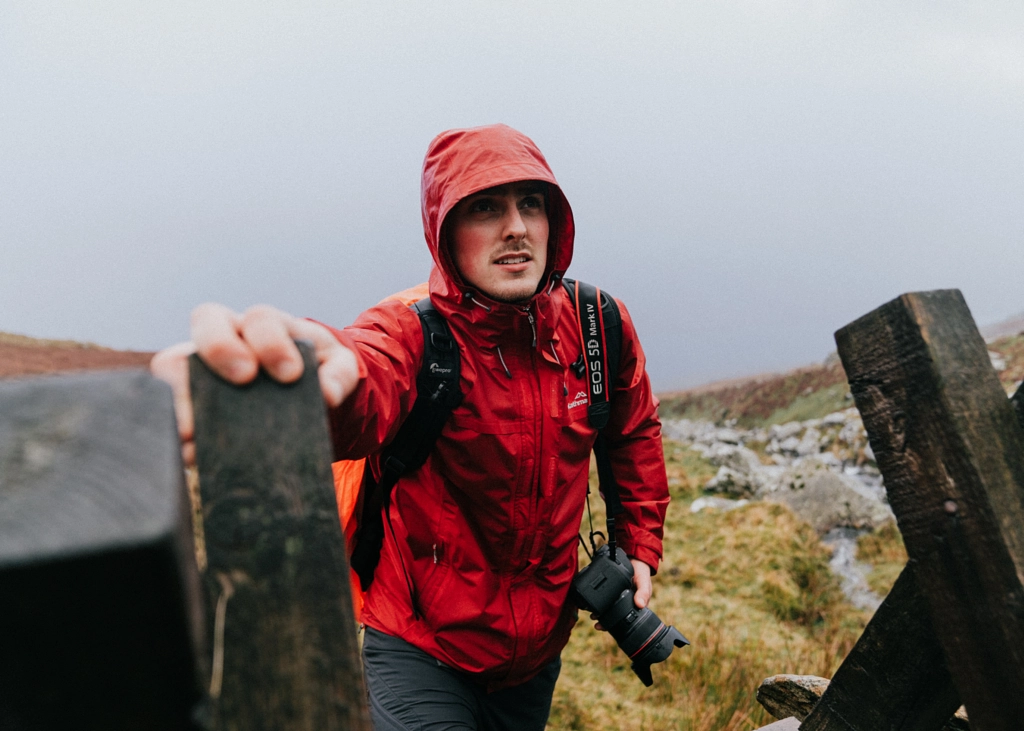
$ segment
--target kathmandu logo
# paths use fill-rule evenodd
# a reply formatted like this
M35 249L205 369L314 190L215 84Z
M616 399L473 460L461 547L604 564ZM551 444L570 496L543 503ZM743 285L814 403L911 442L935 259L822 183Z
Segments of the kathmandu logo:
M429 369L431 374L447 374L452 372L452 368L445 368L441 367L438 363L432 362Z
M576 395L573 401L568 404L569 409L575 408L581 406L587 405L588 402L587 393L583 391L579 391Z

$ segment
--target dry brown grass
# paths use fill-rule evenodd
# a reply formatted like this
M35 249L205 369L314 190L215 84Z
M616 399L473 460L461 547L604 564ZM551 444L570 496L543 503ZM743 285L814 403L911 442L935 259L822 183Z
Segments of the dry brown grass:
M887 522L871 533L861 536L858 540L857 559L872 565L872 570L867 579L870 587L873 591L883 596L888 594L906 563L908 558L900 532L895 522Z
M665 558L656 578L652 607L662 619L680 629L694 644L674 652L667 662L654 667L655 685L646 689L630 670L628 660L608 634L595 631L584 615L563 654L563 670L556 691L549 729L747 731L773 720L755 701L755 690L763 678L778 673L818 674L829 678L862 631L868 617L845 602L827 565L829 554L812 529L781 506L758 502L726 513L712 511L690 514L689 506L713 468L690 451L667 442L666 451L673 499L666 522ZM604 523L600 505L595 503L595 522Z

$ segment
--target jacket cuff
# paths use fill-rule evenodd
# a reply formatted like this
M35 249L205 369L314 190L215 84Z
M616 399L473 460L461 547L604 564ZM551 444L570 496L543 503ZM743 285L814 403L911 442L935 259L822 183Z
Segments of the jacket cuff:
M659 566L661 556L653 550L643 545L635 545L625 552L631 558L639 560L651 567L651 576L655 575Z

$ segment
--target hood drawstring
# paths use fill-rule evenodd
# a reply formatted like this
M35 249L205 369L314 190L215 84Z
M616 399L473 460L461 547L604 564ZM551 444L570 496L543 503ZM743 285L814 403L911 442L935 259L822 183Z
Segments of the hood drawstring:
M487 312L490 313L492 308L476 299L472 291L467 291L465 294L465 298L469 300L474 304L482 308Z
M501 350L500 346L496 346L497 353L500 361L503 367L508 378L512 379L513 377L507 365L504 360Z

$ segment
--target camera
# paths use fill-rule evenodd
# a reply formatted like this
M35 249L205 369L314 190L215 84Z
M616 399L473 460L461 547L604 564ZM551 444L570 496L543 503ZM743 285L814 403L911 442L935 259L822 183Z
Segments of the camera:
M648 608L639 609L634 605L633 567L622 548L615 548L614 558L607 543L596 550L591 563L576 574L572 583L570 593L572 599L579 608L595 613L602 626L608 630L619 646L632 661L631 668L646 686L651 686L653 682L650 665L666 660L675 648L691 644L679 631L663 622Z

